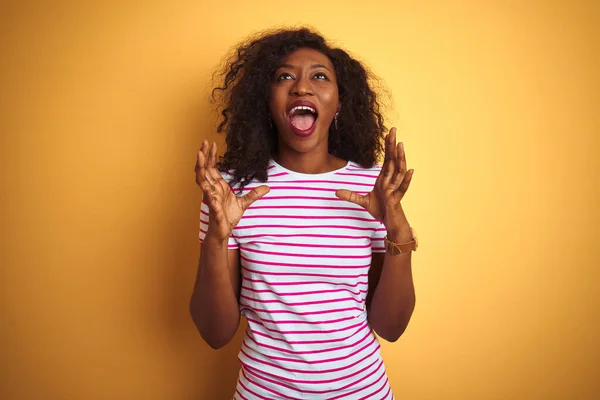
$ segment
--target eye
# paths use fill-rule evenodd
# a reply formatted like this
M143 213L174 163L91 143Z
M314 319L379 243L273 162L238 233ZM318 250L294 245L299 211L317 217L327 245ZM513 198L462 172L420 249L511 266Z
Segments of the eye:
M323 72L319 72L314 75L314 76L316 79L323 80L329 80L329 78Z
M293 79L293 76L290 74L286 72L282 73L276 78L276 81L279 81Z

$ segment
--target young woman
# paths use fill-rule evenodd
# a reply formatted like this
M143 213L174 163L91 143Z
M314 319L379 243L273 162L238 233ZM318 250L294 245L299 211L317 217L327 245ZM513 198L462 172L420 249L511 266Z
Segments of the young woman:
M396 144L396 131L392 128L382 144L385 129L378 101L365 68L341 49L330 47L321 36L307 29L277 31L259 36L241 45L225 65L222 81L212 93L223 108L218 132L225 132L227 148L223 159L216 161L217 145L204 142L197 155L196 180L203 192L200 226L201 251L196 282L191 301L191 315L202 337L213 348L221 348L233 338L243 314L249 323L239 354L241 368L234 399L393 399L376 335L388 341L396 341L407 327L416 303L411 270L411 250L416 250L416 239L400 204L413 176L413 170L407 170L403 143ZM385 150L384 166L375 166L376 158Z

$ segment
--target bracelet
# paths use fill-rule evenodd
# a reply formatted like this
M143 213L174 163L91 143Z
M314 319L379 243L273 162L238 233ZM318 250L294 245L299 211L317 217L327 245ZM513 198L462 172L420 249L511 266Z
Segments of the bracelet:
M395 255L412 251L416 251L418 247L418 241L417 236L415 230L411 227L411 231L413 238L411 241L405 243L399 244L389 240L386 234L384 241L385 246L388 253L392 255Z

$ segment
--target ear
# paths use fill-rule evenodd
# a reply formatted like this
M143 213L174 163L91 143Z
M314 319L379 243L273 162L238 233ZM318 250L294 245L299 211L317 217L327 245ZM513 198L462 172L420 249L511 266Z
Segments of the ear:
M338 101L338 106L336 112L339 113L341 111L342 107L341 102Z

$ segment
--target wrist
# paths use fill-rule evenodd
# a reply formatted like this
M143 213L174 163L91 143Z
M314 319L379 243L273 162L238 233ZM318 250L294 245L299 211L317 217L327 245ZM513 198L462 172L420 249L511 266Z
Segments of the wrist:
M414 229L410 228L410 235L403 232L394 236L389 236L389 233L384 239L384 243L388 254L395 255L403 253L408 253L412 251L416 251L418 247L418 240L415 233Z
M395 238L402 242L403 239L412 240L412 230L407 218L401 205L399 204L397 208L386 210L384 218L382 222L386 229L388 238L393 241L396 242Z
M203 243L206 245L216 249L226 247L228 247L228 237L223 238L209 230L208 231L204 238Z
M405 226L397 228L386 228L387 232L387 236L390 241L397 243L403 243L411 241L413 239L413 235L412 230L408 224Z
M398 218L394 220L390 221L384 221L384 225L386 229L387 233L388 239L394 242L399 243L408 241L412 240L412 236L413 236L411 227L408 221L404 215L402 215L402 218Z

